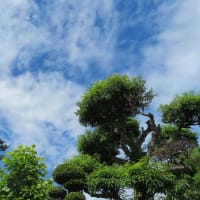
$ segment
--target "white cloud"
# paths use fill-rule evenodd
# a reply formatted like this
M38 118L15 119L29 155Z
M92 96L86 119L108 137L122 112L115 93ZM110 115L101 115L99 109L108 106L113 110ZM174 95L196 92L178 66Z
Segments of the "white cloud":
M162 31L154 38L155 43L154 44L144 48L144 58L143 68L145 75L145 77L150 85L154 88L155 91L159 93L159 97L156 103L165 103L172 99L176 94L180 94L185 91L192 90L199 90L200 62L200 45L199 47L200 39L200 2L192 0L185 1L176 1L172 9L165 8L169 10L165 17L168 19L162 21L163 16L159 22L162 27ZM157 13L160 13L159 9Z
M83 1L79 0L71 1L61 0L59 1L55 1L47 4L44 11L44 15L46 16L46 20L41 20L42 26L47 28L45 29L49 31L51 41L50 48L54 49L61 50L63 54L62 55L66 60L66 61L71 67L70 74L75 75L79 71L85 72L89 68L90 63L95 62L99 64L103 69L109 70L107 67L110 62L111 64L114 54L114 49L116 38L116 31L118 24L114 5L113 0L99 0L93 1L89 0Z
M75 76L80 76L81 72L87 71L88 67L91 62L101 63L103 67L107 67L113 58L113 51L117 22L115 19L114 5L112 0L94 1L89 0L85 1L78 0L69 2L65 0L52 1L48 1L43 5L37 5L35 1L21 0L13 0L9 1L1 1L0 10L5 11L0 14L0 85L0 116L1 120L0 129L10 133L7 141L13 148L20 144L36 144L40 153L47 158L50 163L54 165L66 157L69 158L77 152L75 144L75 140L78 135L82 133L83 129L79 124L74 112L76 111L76 104L84 90L84 86L81 86L64 78L60 69L65 68L68 74ZM30 66L30 61L44 52L49 52L53 58L48 58L45 63L53 68L54 72L49 72L41 68L45 66L37 66L37 62L32 66ZM21 75L17 76L11 75L14 70L22 70ZM2 119L9 125L7 131ZM36 69L37 73L32 73L31 67ZM102 23L101 26L95 26L95 23ZM97 14L100 20L96 22ZM59 68L60 73L55 72ZM103 68L109 70L109 68Z
M1 56L0 61L0 70L1 74L9 73L11 69L10 67L17 58L18 63L14 67L23 68L28 68L30 62L33 58L41 53L48 52L53 56L56 51L57 53L57 58L45 61L54 68L60 67L64 68L63 63L71 66L71 69L67 72L72 75L76 75L77 71L81 71L85 72L88 68L89 64L93 62L97 63L105 70L109 71L112 70L107 67L112 65L111 64L114 57L114 49L116 38L116 30L118 27L118 20L114 5L113 0L93 1L89 0L85 1L78 0L74 1L70 1L62 0L47 2L43 5L44 7L37 5L34 1L22 0L13 0L9 1L1 1L0 9L5 11L0 14L0 30L1 28L0 39L1 42L0 51Z
M54 161L69 157L76 153L76 148L72 141L84 130L80 126L74 112L77 110L75 102L79 100L80 96L83 92L83 88L69 81L63 79L62 75L56 74L42 74L36 78L31 75L28 73L16 78L11 77L0 81L0 89L1 93L0 98L0 115L4 117L9 122L9 127L12 131L11 142L11 147L15 147L20 144L25 144L29 145L35 143L40 151L43 152L43 156L47 156L49 160Z
M37 9L35 5L29 1L25 0L12 0L10 1L2 1L0 5L0 9L5 12L1 12L0 17L0 30L1 28L0 39L1 43L0 48L0 55L1 53L0 62L0 68L1 76L6 74L10 72L11 68L10 67L22 49L29 46L30 50L32 48L48 42L48 33L42 28L38 29L38 28L29 22L29 15ZM30 58L25 58L28 59Z

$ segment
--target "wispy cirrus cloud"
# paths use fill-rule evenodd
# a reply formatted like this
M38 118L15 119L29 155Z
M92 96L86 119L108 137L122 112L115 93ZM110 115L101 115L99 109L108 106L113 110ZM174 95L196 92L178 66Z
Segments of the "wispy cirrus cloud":
M90 74L90 70L92 66L100 70L105 69L109 71L108 67L109 63L112 70L111 64L114 57L114 50L116 38L117 19L114 4L112 0L106 1L99 1L99 0L92 2L89 0L83 2L79 0L75 1L64 1L60 0L55 2L41 1L43 2L29 4L25 1L28 6L22 11L26 13L18 20L25 25L16 24L19 30L23 33L21 37L27 39L27 41L24 45L19 38L22 48L18 49L15 64L22 71L28 67L33 68L33 60L40 59L42 66L31 69L35 71L40 70L65 70L66 74L70 77L76 76L77 71L82 74L86 73ZM22 28L25 26L26 31Z
M13 148L20 144L25 144L30 145L34 143L38 146L39 151L47 158L48 162L54 162L66 158L66 154L69 157L76 153L75 146L75 139L83 130L79 125L76 117L75 116L76 106L75 102L78 101L83 91L82 87L64 79L58 74L41 74L36 78L29 73L27 73L17 78L8 78L0 80L0 88L1 92L0 99L0 112L1 114L7 122L7 126L11 132L10 135L6 134L8 141L12 148Z
M183 92L191 90L199 91L200 59L199 55L200 51L199 42L200 44L200 21L199 23L200 15L200 10L199 8L200 4L192 0L186 1L176 1L172 10L168 10L167 23L163 24L162 21L158 22L162 25L162 31L159 32L154 38L155 43L147 46L144 49L144 56L143 69L148 71L145 76L153 88L160 94L157 103L165 103L172 99L176 94L180 94Z
M112 60L115 37L115 29L116 23L112 15L115 15L113 11L114 6L112 1L71 1L42 1L37 4L37 1L17 0L1 2L0 9L5 11L0 14L0 55L0 87L1 91L0 100L0 129L2 130L1 137L5 138L6 142L13 148L20 144L36 144L40 153L47 158L50 168L64 158L68 158L77 153L76 146L76 137L83 132L74 113L76 110L76 103L80 98L86 86L79 82L86 77L89 70L94 63L96 68L102 66L102 70ZM78 84L75 80L79 80Z

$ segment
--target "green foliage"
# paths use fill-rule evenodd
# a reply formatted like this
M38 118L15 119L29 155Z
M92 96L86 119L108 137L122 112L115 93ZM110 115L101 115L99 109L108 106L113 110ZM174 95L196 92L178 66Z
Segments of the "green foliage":
M137 119L136 121L136 119L132 117L128 117L126 121L126 126L128 134L133 138L131 139L133 139L139 136L140 135L140 131L139 128L140 130L140 125L138 121Z
M130 183L136 190L138 192L142 194L143 194L143 199L153 197L155 193L165 193L173 184L174 176L169 170L166 164L152 160L149 158L144 158L135 164L131 165L130 165L129 169Z
M53 186L50 190L49 192L49 196L52 198L59 198L63 199L66 195L66 191L62 188L57 186Z
M64 200L85 200L86 199L84 195L82 193L78 192L69 192L71 193L67 194Z
M105 162L109 165L119 162L119 159L116 159L116 157L119 153L119 149L123 150L127 160L135 161L139 159L143 154L142 147L141 149L141 144L139 141L138 142L140 133L139 126L139 122L135 119L132 117L128 117L126 121L123 126L116 128L114 128L114 132L111 132L113 131L105 128L106 127L101 127L95 128L91 131L92 130L87 130L84 134L79 136L78 141L78 149L80 153L92 155L94 157L98 158L100 161Z
M152 154L155 158L155 155L158 159L167 161L171 163L174 163L178 164L178 162L183 162L180 160L186 159L188 155L188 154L191 150L192 149L198 146L197 139L197 134L193 132L189 129L183 128L181 129L175 126L167 125L168 126L163 126L160 133L155 139L154 152L153 150Z
M163 122L168 123L172 123L176 125L180 128L187 128L191 126L192 125L199 125L200 123L200 95L196 95L192 92L188 92L190 93L184 93L184 94L180 96L176 96L170 104L166 105L161 105L160 108L162 115Z
M198 147L197 147L193 149L189 152L188 158L185 160L184 159L184 164L187 166L191 167L191 169L196 170L194 171L200 170L200 148Z
M57 167L54 172L54 180L65 187L69 192L66 199L72 195L71 191L83 191L89 193L93 196L120 200L125 199L122 195L124 189L133 188L135 193L134 199L141 200L154 199L155 195L160 194L164 195L166 200L191 199L200 199L200 193L198 188L200 183L200 152L197 141L197 134L191 131L191 126L196 125L200 125L200 95L196 95L191 92L175 97L170 104L160 106L163 122L169 124L163 126L156 123L152 113L145 113L154 96L153 91L146 88L144 80L139 77L131 78L115 74L102 81L94 83L83 96L78 103L78 109L77 114L82 125L91 128L78 138L78 149L81 155L74 158ZM139 114L147 119L146 126L142 127L136 118ZM145 151L143 147L149 135L150 141ZM70 197L73 199L78 199L78 197Z
M29 200L27 199L37 200L48 199L48 192L51 185L51 181L47 179L46 165L43 158L38 157L37 152L34 145L31 147L25 146L19 146L18 149L11 151L13 152L8 152L2 160L5 166L3 169L0 185L1 190L0 195L1 199L9 200L13 199L18 200Z
M118 146L111 136L107 133L98 128L97 128L92 131L89 131L89 130L83 135L79 136L78 143L78 148L79 152L83 154L87 154L91 155L104 162L111 163L115 162L114 161L115 156L119 153L118 152L117 148Z
M56 167L53 173L53 177L56 182L62 185L69 191L78 191L83 190L85 182L86 175L82 168L78 166L72 165L68 163L63 163L65 164L61 164Z
M66 164L67 162L68 164L77 166L81 167L86 174L88 174L92 172L96 169L102 166L102 164L95 158L87 154L80 154L80 155L73 157L74 158L70 160L66 160Z
M186 200L190 199L199 200L199 196L200 197L198 193L196 193L197 190L195 189L192 178L190 175L184 174L182 176L176 179L174 179L174 187L165 194L167 194L166 199L167 200L177 200L181 199L182 200Z
M193 139L197 140L197 135L196 133L191 131L190 129L186 128L179 129L177 126L167 125L168 126L164 126L163 125L162 130L159 136L162 139L169 138L173 138L178 139L182 137L182 136L185 137L190 138L188 139Z
M93 126L97 126L105 124L109 125L123 121L129 116L136 115L139 111L139 109L143 109L142 110L148 106L154 96L152 90L147 90L145 86L145 81L138 77L131 80L126 76L121 76L116 74L107 78L106 80L97 82L91 87L87 91L78 104L79 110L78 108L77 115L79 116L79 120L82 124L86 126L90 125Z
M120 189L121 189L124 187L127 180L126 174L124 169L123 167L115 166L105 166L100 168L99 168L90 174L89 175L87 178L87 185L88 183L89 193L93 196L97 196L105 198L117 198L119 194Z

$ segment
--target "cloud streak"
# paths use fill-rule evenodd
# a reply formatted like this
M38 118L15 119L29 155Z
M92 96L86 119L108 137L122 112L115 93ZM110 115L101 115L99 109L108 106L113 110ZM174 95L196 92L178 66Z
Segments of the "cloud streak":
M80 1L41 1L39 4L35 1L21 0L1 1L0 9L6 11L1 13L0 18L0 39L1 43L0 48L0 87L1 91L0 100L0 114L1 122L0 127L3 132L2 136L13 148L20 144L28 144L36 143L40 152L47 158L50 165L54 165L63 159L67 157L69 158L76 153L76 137L83 132L74 113L76 110L76 104L85 89L84 85L75 82L73 79L81 80L88 76L92 65L96 67L105 67L112 60L115 35L114 5L112 1L97 1L93 2L88 0L84 2Z
M69 157L73 155L72 150L74 150L74 140L81 131L82 130L79 125L74 113L76 110L76 106L75 102L78 101L83 91L82 87L64 79L58 74L48 74L38 76L37 79L30 74L27 73L17 78L6 79L0 81L0 88L1 92L0 101L0 114L7 120L9 128L12 132L9 143L13 148L20 144L25 144L29 145L35 143L40 151L41 152L52 161L59 159L60 160L66 157L67 153ZM60 154L64 151L66 153Z
M144 49L144 58L143 69L147 69L148 72L145 76L151 85L160 95L159 101L164 103L168 102L177 94L190 90L199 91L199 81L198 81L200 73L199 71L200 67L200 60L199 56L200 50L199 46L200 38L200 31L199 24L200 13L199 6L193 0L189 1L177 1L172 10L168 9L169 13L167 19L167 23L163 25L163 29L154 39L156 42L156 44L146 46Z

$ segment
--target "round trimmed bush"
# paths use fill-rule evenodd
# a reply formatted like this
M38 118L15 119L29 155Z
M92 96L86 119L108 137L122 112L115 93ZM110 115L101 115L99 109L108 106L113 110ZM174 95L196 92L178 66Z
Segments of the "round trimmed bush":
M61 164L56 167L53 173L53 177L56 182L62 185L67 182L74 179L78 179L85 180L86 174L85 176L85 172L84 172L81 167L68 164L69 163L63 163L65 164Z
M53 198L64 198L66 195L66 191L59 187L54 186L54 188L53 186L49 192L49 196Z
M85 200L86 199L84 195L82 193L78 192L70 192L65 198L64 200Z
M85 179L72 179L67 181L62 185L70 192L74 192L83 190L85 183Z

